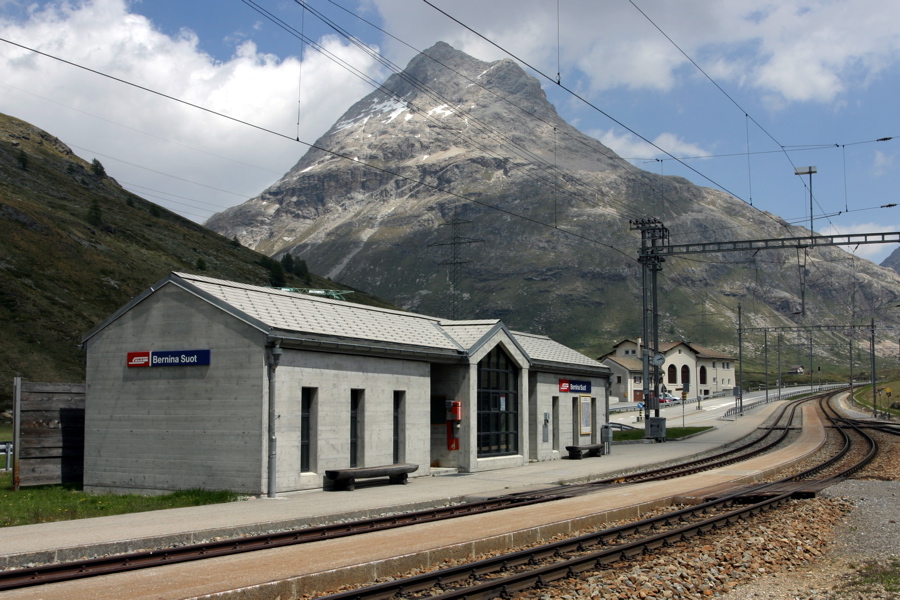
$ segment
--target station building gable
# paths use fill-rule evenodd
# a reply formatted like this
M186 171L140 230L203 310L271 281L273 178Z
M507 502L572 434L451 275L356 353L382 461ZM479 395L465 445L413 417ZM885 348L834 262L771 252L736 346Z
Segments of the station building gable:
M432 468L465 472L519 466L531 460L558 460L560 447L587 439L574 425L589 399L595 438L604 417L609 368L544 336L512 332L500 320L454 321L173 272L84 336L87 372L85 488L97 491L158 493L187 488L228 489L248 494L321 488L326 469L405 463L420 465L414 476L430 475ZM588 394L561 393L563 380L581 382Z

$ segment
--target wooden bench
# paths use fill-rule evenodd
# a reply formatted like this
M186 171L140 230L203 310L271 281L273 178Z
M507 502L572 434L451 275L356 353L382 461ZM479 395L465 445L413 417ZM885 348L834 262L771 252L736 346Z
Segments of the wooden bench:
M589 457L603 456L604 444L599 442L598 444L566 446L566 450L569 452L569 459L583 459L585 452Z
M418 464L401 463L389 465L335 469L325 470L325 477L334 482L334 488L351 491L355 490L355 483L357 479L363 479L383 477L389 477L391 483L398 484L406 484L408 480L408 474L418 470Z

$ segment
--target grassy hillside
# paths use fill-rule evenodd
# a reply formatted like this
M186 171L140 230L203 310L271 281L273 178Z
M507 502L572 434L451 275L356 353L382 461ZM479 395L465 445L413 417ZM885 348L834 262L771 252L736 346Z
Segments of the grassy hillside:
M0 114L0 341L0 413L11 406L13 376L35 381L83 381L83 356L78 344L82 335L142 291L172 271L190 272L247 283L269 286L270 274L266 257L122 189L115 181L106 175L100 162L86 163L56 138L20 120ZM288 274L286 286L348 289L313 275L308 283ZM356 291L349 299L366 304L390 306L378 299Z

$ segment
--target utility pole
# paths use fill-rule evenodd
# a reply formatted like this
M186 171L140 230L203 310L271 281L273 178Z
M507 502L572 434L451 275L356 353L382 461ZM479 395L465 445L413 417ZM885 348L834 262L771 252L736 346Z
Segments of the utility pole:
M657 275L665 259L660 255L660 251L665 245L668 239L668 231L658 219L644 219L630 222L631 230L641 230L641 248L639 260L642 266L642 333L643 337L642 360L643 395L645 422L645 432L664 437L664 419L660 421L659 402L659 367L664 363L664 357L659 353ZM651 361L653 366L653 395L650 386L650 371ZM649 418L652 407L655 419L652 428ZM649 344L652 338L652 359ZM652 430L657 427L661 427L662 431Z
M778 400L781 401L781 391L783 383L782 378L783 378L781 356L781 351L782 335L780 332L778 335L778 346L777 350L778 360Z
M768 351L768 346L767 331L764 331L764 349L765 381L765 399L767 404L769 401L769 374Z
M813 345L812 330L810 330L809 335L809 358L810 380L810 392L813 392L814 380L813 355Z
M874 319L872 317L871 322L870 360L871 362L871 381L873 397L873 417L877 418L877 397L875 363L875 328Z
M814 237L814 215L813 204L814 198L812 190L812 175L817 172L817 168L813 166L795 168L795 175L809 175L810 220L810 226L809 228L810 238ZM802 264L799 265L799 270L801 290L801 315L805 317L806 313L805 306L806 272L806 266L808 259L808 248L803 248L803 257ZM813 366L810 362L810 370Z
M743 371L742 348L742 307L740 303L738 305L738 330L739 352L739 378L738 393L736 398L740 416L743 416L743 406L742 402L743 390Z
M641 230L642 238L639 261L642 265L644 336L649 332L648 311L648 287L651 283L649 274L651 266L658 271L666 257L684 254L700 254L794 248L804 250L804 257L809 248L832 246L849 246L880 243L900 243L900 232L888 232L832 235L815 235L813 229L813 216L811 207L810 234L802 237L677 244L668 244L668 231L658 219L630 220L631 230ZM649 352L646 348L643 354L644 394L648 394ZM874 318L872 324L872 377L873 393L875 395ZM740 383L739 394L743 387L742 352L739 357ZM811 177L815 167L808 167L809 171L797 174L810 174L810 200L812 208ZM739 345L742 350L742 328L739 304ZM810 369L812 369L812 341L810 337ZM805 293L805 282L801 281L801 296ZM805 301L803 301L803 313L805 316Z

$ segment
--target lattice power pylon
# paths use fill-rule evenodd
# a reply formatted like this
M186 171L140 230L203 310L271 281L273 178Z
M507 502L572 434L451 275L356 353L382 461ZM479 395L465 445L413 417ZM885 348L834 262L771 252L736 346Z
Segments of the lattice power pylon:
M443 266L448 266L448 276L450 288L448 296L449 300L450 318L457 321L460 316L460 308L462 295L459 283L461 267L474 262L462 257L462 247L483 242L483 240L465 237L460 234L460 227L472 222L460 219L454 214L453 218L444 224L451 226L451 234L450 239L429 244L429 247L450 247L450 259L438 263Z

